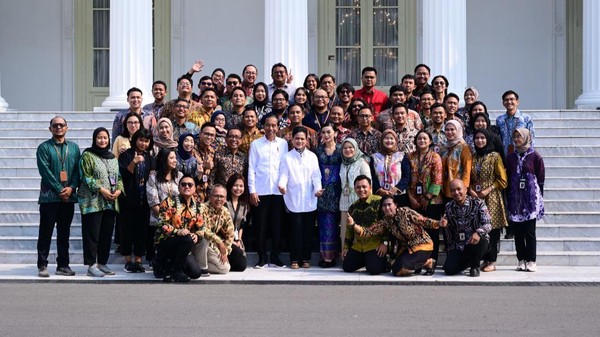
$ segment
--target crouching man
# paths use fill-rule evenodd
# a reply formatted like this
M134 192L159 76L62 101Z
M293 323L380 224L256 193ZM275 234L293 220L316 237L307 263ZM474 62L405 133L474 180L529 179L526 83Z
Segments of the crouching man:
M450 184L450 189L452 200L446 206L446 212L444 217L441 221L440 227L446 227L446 234L447 258L444 266L444 270L447 275L455 275L470 267L469 276L474 277L478 277L480 273L479 270L481 258L489 251L489 233L491 229L491 219L488 209L483 200L466 195L467 190L463 182L459 179L455 179Z

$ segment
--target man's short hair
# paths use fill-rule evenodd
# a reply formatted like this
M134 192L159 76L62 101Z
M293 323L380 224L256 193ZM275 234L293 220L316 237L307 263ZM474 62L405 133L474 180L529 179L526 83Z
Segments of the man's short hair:
M326 73L327 74L323 74L318 81L322 83L324 79L329 77L332 78L332 79L335 84L336 80L335 77L333 75Z
M362 69L361 76L365 74L367 72L371 71L375 72L376 76L377 75L377 71L376 68L375 68L371 66L367 66Z
M210 88L205 88L200 95L200 98L203 98L206 93L208 92L212 92L216 95L214 96L218 96L216 90L213 88L212 88L208 87Z
M403 108L407 114L408 112L408 107L403 103L397 103L392 106L391 110L392 114L397 108Z
M258 116L258 114L254 106L251 106L247 105L244 110L242 114L242 116L243 118L246 114L246 112L250 111L254 113L257 118Z
M212 196L214 191L218 188L220 188L224 189L227 194L227 189L224 185L217 183L213 185L211 189L210 196Z
M456 98L460 103L460 99L458 95L454 93L449 93L444 97L443 102L446 103L447 99L452 98Z
M408 79L412 79L413 81L415 80L415 76L412 74L406 74L402 77L401 82L401 83L405 81L404 80Z
M286 101L289 101L289 95L285 90L281 89L275 89L271 96L271 100L273 101L273 99L276 95L281 94L283 95Z
M183 98L182 98L179 97L174 100L174 104L176 104L180 102L185 102L187 104L187 108L191 107L190 106L190 101L187 100Z
M205 128L210 127L215 128L216 130L216 125L214 123L210 122L207 122L203 124L201 128L201 133Z
M338 96L339 96L342 90L347 90L353 93L355 92L355 88L350 84L346 82L344 82L336 87L336 92Z
M242 80L240 76L234 73L232 73L228 75L227 74L226 81L232 78L233 78L237 79L241 84Z
M425 94L429 94L433 96L433 92L429 91L430 90L426 90L422 92L421 92L419 96L420 98L424 96Z
M441 103L435 102L437 103L435 103L431 106L430 111L434 111L433 110L440 107L444 109L444 112L448 112L446 111L446 107Z
M176 83L177 85L178 86L182 80L186 80L190 82L190 87L193 87L193 81L191 77L184 75L178 78Z
M502 96L502 100L504 100L506 96L513 94L517 100L519 99L519 95L514 91L513 90L509 90L505 92L504 92Z
M155 81L152 85L152 87L153 87L158 84L163 85L165 89L165 91L167 90L167 86L166 82L165 82L161 80L159 80Z
M63 119L63 120L66 126L67 124L67 122L65 118L61 116L58 116L58 115L54 117L50 120L50 126L52 126L54 120L58 118Z
M179 186L181 186L181 182L185 179L183 178L189 178L193 180L196 185L196 180L192 175L188 174L183 174L183 175L180 179L178 185Z
M409 92L407 88L401 85L394 85L390 87L389 92L390 96L394 93L398 91L402 91L405 95L408 95Z
M271 75L274 72L275 68L282 67L284 68L286 73L288 72L287 68L283 63L279 62L279 63L274 64L271 69Z
M242 73L243 75L246 71L248 67L254 67L256 70L258 74L258 69L255 65L251 64L247 64L243 69Z
M143 96L143 94L142 90L136 87L134 87L130 88L127 92L127 97L129 97L130 93L135 92L139 92L141 96L142 94Z
M422 67L426 68L429 74L431 74L431 72L430 67L425 64L418 64L414 69L414 73L416 74L418 69Z
M372 179L367 176L363 174L358 176L357 176L354 181L354 185L356 185L356 183L363 180L367 180L367 181L370 187L372 184Z
M239 127L235 126L227 130L226 136L229 136L232 131L239 131L241 135L243 132Z

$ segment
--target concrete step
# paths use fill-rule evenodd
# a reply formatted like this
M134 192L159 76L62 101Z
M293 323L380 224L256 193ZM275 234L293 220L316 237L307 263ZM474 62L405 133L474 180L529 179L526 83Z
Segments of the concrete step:
M26 120L24 121L33 120L43 122L48 126L51 119L56 116L59 115L65 118L68 124L75 121L91 121L100 119L113 120L116 113L116 111L101 112L83 111L62 111L58 112L52 111L5 111L0 113L0 121L19 121Z
M563 211L578 212L592 211L596 211L600 210L600 200L560 200L544 199L544 203L545 209L559 212Z
M39 195L39 187L29 188L12 188L0 187L0 199L16 198L19 199L29 199L34 198Z
M51 137L41 136L34 134L35 135L13 136L8 136L0 135L0 143L3 146L15 147L19 146L28 147L36 147L43 142ZM75 142L81 147L87 147L91 145L91 134L86 136L73 137L69 137L68 140Z
M39 190L40 184L40 179L39 175L36 177L0 177L0 188L38 188Z
M542 129L551 128L562 127L566 129L575 129L595 128L600 127L600 118L573 118L569 119L553 118L543 118L537 119L533 118L535 131L539 128Z
M0 167L0 177L12 177L16 176L25 177L38 177L39 180L39 172L36 166L22 167L18 167L10 165L12 166Z
M543 266L600 266L600 252L594 251L538 251L536 258L538 267L543 269ZM508 266L512 265L516 268L518 262L514 251L500 251L498 255L497 261L497 265Z
M39 223L28 223L8 224L0 223L0 237L31 237L38 238ZM74 237L81 237L81 223L77 223L73 222L71 225L70 235ZM56 236L56 228L54 233Z
M544 218L537 222L541 224L600 224L600 210L595 210L583 212L581 211L558 211L547 208Z
M536 119L557 118L561 119L584 118L600 118L600 111L596 110L576 110L574 109L568 110L520 110L524 113L530 116L535 120ZM501 114L505 114L505 110L488 110L491 119L495 121L496 117Z
M578 166L600 166L600 156L590 155L548 155L543 157L544 163L546 167L559 166L569 166L573 165Z
M575 175L583 177L587 176L592 177L596 177L600 176L600 166L581 166L574 164L575 165L555 166L546 166L546 173L552 176L564 176L566 177Z
M581 136L596 137L600 132L600 127L588 126L577 128L565 128L561 126L554 126L538 127L537 123L533 122L535 123L535 133L536 137L539 136L572 136L576 135ZM71 131L71 128L68 130Z
M564 146L548 146L540 145L536 144L536 149L543 156L557 156L561 155L574 156L582 155L587 156L600 156L600 146L596 145L580 146L572 146L568 145Z
M37 236L12 236L8 237L0 237L0 250L36 250L37 244ZM81 237L77 237L71 236L69 241L70 249L78 250L82 250L82 241ZM52 239L51 248L52 250L56 250L56 239L54 236Z
M564 146L568 145L575 146L579 146L600 145L600 138L596 137L578 136L536 136L534 142L535 146Z
M16 210L12 210L0 211L0 223L4 224L33 223L39 223L40 220L39 215L39 207L36 202L35 210L23 211ZM79 206L75 206L75 209L73 223L81 223L81 218Z
M595 238L585 237L582 238L578 237L541 237L537 236L537 252L544 251L600 251L600 238L596 237ZM508 251L515 251L514 240L503 240L501 242L501 250Z
M589 238L587 237L596 238L600 238L600 224L546 224L536 223L536 234L538 238L551 238L570 237Z
M548 173L553 174L556 172L552 171L550 172L546 171L547 174L545 178L545 187L552 188L578 189L595 188L600 187L600 176L576 176L580 172L573 171L571 175L565 176L549 176Z
M550 200L567 200L571 199L578 200L576 199L587 200L600 200L600 188L555 188L547 187L547 184L544 189L544 198Z

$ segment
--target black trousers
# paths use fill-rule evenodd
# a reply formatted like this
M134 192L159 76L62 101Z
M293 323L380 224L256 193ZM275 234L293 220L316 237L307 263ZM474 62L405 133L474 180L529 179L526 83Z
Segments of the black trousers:
M39 205L40 221L37 246L38 257L37 262L37 268L48 265L48 259L51 243L51 238L56 224L57 232L57 268L68 267L70 262L69 255L69 247L70 229L74 213L74 203L58 202L54 203L43 203Z
M162 240L157 247L158 251L158 264L165 274L165 276L174 272L182 271L192 279L196 279L200 277L201 271L193 255L190 254L193 244L191 236L188 235L184 236L176 236Z
M149 207L138 206L140 207L122 207L120 215L116 216L121 219L121 234L120 238L121 252L122 256L130 256L132 253L136 256L143 256L146 250L146 239L149 223Z
M488 253L483 258L484 261L495 262L497 261L497 257L500 249L500 240L502 229L500 228L496 228L498 229L494 229L489 233L490 239L489 244L490 242L490 249Z
M382 273L385 269L387 261L385 256L381 257L377 256L377 250L375 249L365 252L360 252L353 249L349 249L345 258L344 259L342 267L345 272L353 272L363 267L366 267L367 272L372 275L377 275Z
M290 261L300 262L301 261L311 261L311 247L315 224L315 212L306 212L298 213L290 212L289 217L291 230L290 237Z
M432 219L440 220L444 212L444 204L437 204L435 205L428 205L427 210L417 210L422 215ZM438 260L440 240L439 237L439 229L425 229L431 238L434 246L431 256L434 260Z
M448 275L453 275L463 272L467 267L474 268L480 268L480 263L484 255L488 253L489 249L489 240L481 238L477 244L473 245L466 245L464 251L454 250L448 252L445 264L444 265L444 272Z
M110 252L111 240L115 222L115 216L116 212L112 210L104 210L104 211L82 214L82 233L84 260L84 265L92 265L96 263L101 264L107 264Z
M233 243L231 253L227 256L230 264L230 271L241 272L245 270L247 266L247 260L246 255L244 250L234 244Z
M402 269L415 270L423 267L423 266L432 255L432 251L417 251L411 254L406 249L396 258L392 266L392 274L395 275Z
M262 195L260 198L260 203L255 209L253 221L256 228L258 240L258 247L257 252L260 258L266 259L267 253L267 239L269 233L272 241L271 254L272 258L278 258L281 251L281 243L282 221L284 209L284 205L283 196L279 195Z
M536 262L536 248L537 243L536 238L536 219L523 222L509 222L514 232L515 247L517 255L518 260L520 261L524 260L530 262Z

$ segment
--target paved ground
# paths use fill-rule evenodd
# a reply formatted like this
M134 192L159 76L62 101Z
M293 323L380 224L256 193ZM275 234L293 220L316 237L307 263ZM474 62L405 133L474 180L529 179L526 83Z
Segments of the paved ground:
M158 284L108 283L103 284L63 283L2 282L0 286L0 294L3 304L0 308L0 336L275 336L543 336L597 336L600 322L597 318L597 307L600 296L600 287L578 286L450 286L417 285L413 286L362 285L254 284Z
M342 272L339 268L323 269L316 267L305 269L292 270L288 268L267 268L260 270L250 268L240 273L230 273L226 275L215 275L192 282L209 283L249 283L262 284L266 283L275 284L299 283L320 284L410 284L426 285L431 284L485 284L489 285L502 284L520 284L524 285L541 284L587 284L600 285L600 267L559 267L539 266L538 272L516 272L513 267L501 266L497 271L490 273L481 273L480 277L474 278L464 275L446 276L439 268L434 276L413 276L405 278L394 277L389 274L376 276L369 275L365 272L349 273ZM37 269L35 265L17 264L0 264L0 282L70 282L81 283L90 282L113 283L138 283L161 282L152 276L151 271L144 274L130 274L123 272L123 265L109 265L118 275L101 278L94 278L86 276L86 267L80 265L71 267L78 274L74 277L54 276L55 265L49 265L50 278L44 279L37 277Z

